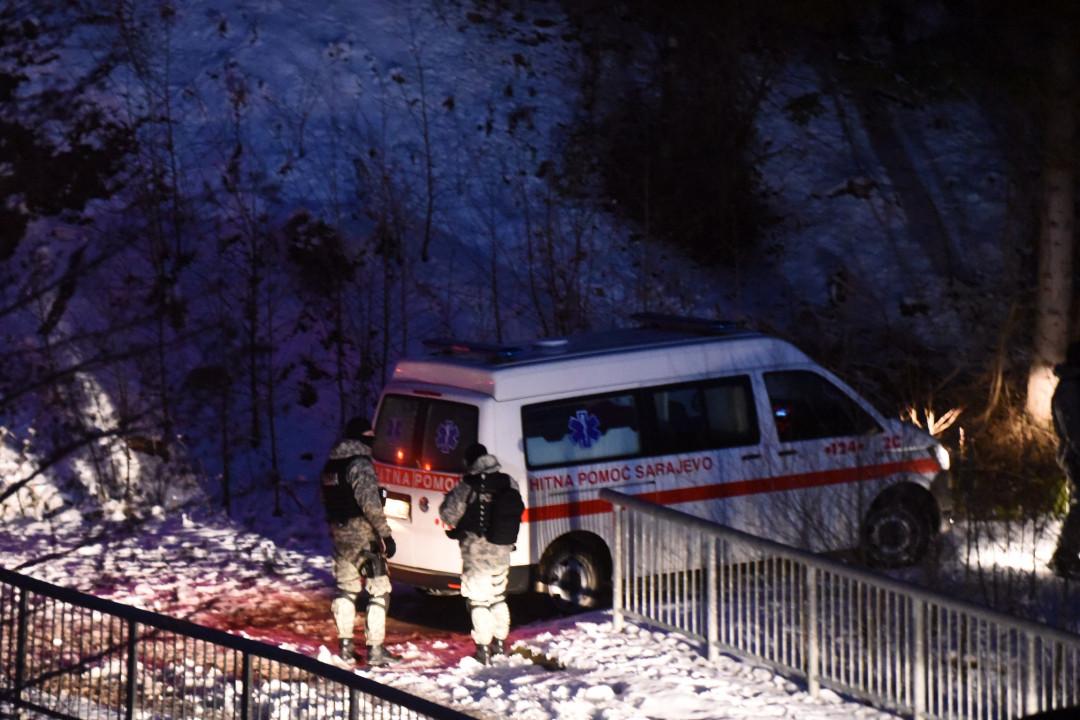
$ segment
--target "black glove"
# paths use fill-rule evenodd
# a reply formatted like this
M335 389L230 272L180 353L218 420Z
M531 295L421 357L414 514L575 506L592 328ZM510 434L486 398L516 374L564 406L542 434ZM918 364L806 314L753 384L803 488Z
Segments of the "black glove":
M386 537L382 538L383 550L386 558L392 558L396 551L396 543L391 535Z

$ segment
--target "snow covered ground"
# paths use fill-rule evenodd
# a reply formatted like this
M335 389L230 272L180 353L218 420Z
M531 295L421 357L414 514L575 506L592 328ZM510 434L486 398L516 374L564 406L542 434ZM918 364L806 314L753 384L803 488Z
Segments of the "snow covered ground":
M844 718L893 717L842 698L825 689L815 700L800 686L770 670L727 657L711 663L690 643L679 636L630 624L622 633L613 633L610 612L598 612L519 630L516 648L557 660L565 669L549 670L518 654L489 668L481 666L468 656L450 667L410 668L411 662L423 663L431 651L409 645L404 652L409 662L402 668L378 672L377 680L453 705L467 713L497 717L582 719L679 718L759 718L763 717Z
M463 631L419 637L391 629L387 640L404 660L394 668L365 672L377 680L481 717L556 718L693 718L798 717L807 719L892 717L826 690L813 700L803 687L767 669L726 657L712 663L704 658L693 643L679 636L630 624L624 632L613 633L610 612L602 611L567 617L557 617L515 627L510 639L517 653L486 668L468 656L472 643ZM196 620L330 661L333 631L329 615L329 564L327 558L291 550L217 519L162 518L133 535L125 524L106 524L93 529L87 541L77 525L64 522L15 522L0 539L0 556L5 567L124 603ZM271 623L254 619L243 611L273 605ZM247 617L252 624L240 626L237 619Z
M610 611L601 611L567 617L551 617L515 626L510 639L516 653L486 668L469 657L471 643L465 631L415 633L415 625L392 622L387 642L404 660L393 668L363 672L379 681L480 717L548 718L686 718L798 717L809 719L892 716L825 690L814 700L802 685L761 666L727 657L708 662L693 642L678 635L630 624L624 632L613 633ZM99 524L87 534L75 512L51 521L13 521L0 539L0 557L5 566L57 584L73 587L119 602L178 616L330 661L334 633L328 610L331 591L329 560L312 550L291 549L287 535L276 542L240 528L221 517L158 517L132 533L133 526L116 522ZM1023 572L1045 586L1047 598L1061 591L1042 566L1052 549L1057 527L1049 526L1036 536L1026 527L989 534L972 550L981 568L1003 580L1011 572ZM944 552L957 559L941 564L954 580L959 579L960 545L947 538ZM398 585L396 596L413 592Z
M364 238L370 222L342 212L357 202L356 158L394 179L419 226L427 152L434 168L434 259L409 316L413 339L444 321L471 336L491 334L487 295L456 297L445 308L436 304L464 274L486 277L490 249L498 246L510 293L525 280L510 251L524 239L522 202L539 206L546 190L538 169L560 155L559 130L573 118L577 75L561 73L581 60L555 7L539 3L543 18L496 12L491 20L457 15L457 5L396 0L311 4L282 0L190 0L167 20L149 18L147 38L174 52L152 55L162 65L160 81L176 102L181 187L216 187L230 150L243 146L252 177L272 177L281 201L268 202L276 223L302 207L331 218L340 215L344 234ZM829 282L838 277L837 327L856 327L859 319L958 339L958 315L926 266L949 264L902 230L904 202L859 131L845 140L845 122L855 114L840 97L805 128L780 112L763 116L760 129L771 155L764 174L781 216L771 252L720 280L661 248L626 249L625 233L605 214L589 225L596 252L583 275L597 319L631 308L634 283L644 283L654 309L759 317L767 327L808 322L806 335L816 334L818 309L830 302ZM319 524L289 503L288 527L259 535L217 516L191 517L160 513L141 526L122 519L138 508L107 507L99 523L66 506L47 472L39 473L31 425L4 421L0 481L31 477L33 481L1 509L0 564L45 580L326 658L334 635L329 616L330 570ZM518 649L562 664L556 671L518 655L486 669L468 659L469 639L462 631L420 636L400 627L389 638L406 662L374 675L380 680L480 716L532 718L874 717L883 714L825 691L817 700L774 672L726 657L712 664L683 638L632 626L626 633L613 634L608 613L518 623L511 638ZM903 573L908 579L981 598L980 591L1007 593L1003 605L1078 629L1069 590L1044 570L1057 529L1049 523L1038 532L988 525L977 535L956 534L939 565ZM949 234L975 256L987 278L1002 274L1012 258L996 244L1007 199L998 154L987 149L988 135L971 122L929 123L921 116L905 124L904 145L925 148L914 163L926 183L939 175L951 193L947 215L961 226ZM320 405L280 414L282 474L289 488L312 476L336 424L337 393L325 393ZM823 79L795 66L769 102L779 107L818 88ZM125 107L150 93L144 79L117 72L104 101ZM234 516L274 523L266 496L236 499ZM527 329L529 314L508 303L503 321L508 332ZM261 490L266 458L236 458ZM281 349L282 363L317 343L300 335ZM178 478L154 472L148 460L145 473L125 470L144 484L159 476L172 488ZM210 452L196 459L209 480L220 471ZM43 222L33 239L59 253ZM925 304L934 311L905 317L900 307ZM84 301L96 319L101 303L92 295ZM846 189L852 184L872 189L867 199ZM125 451L114 462L128 469L134 454ZM84 462L72 470L84 480L93 474ZM207 252L207 268L223 264L218 254ZM429 121L432 144L427 150L421 128ZM87 495L100 496L100 486L86 480ZM978 326L997 327L980 314ZM529 123L513 121L527 110ZM176 371L190 369L175 357Z

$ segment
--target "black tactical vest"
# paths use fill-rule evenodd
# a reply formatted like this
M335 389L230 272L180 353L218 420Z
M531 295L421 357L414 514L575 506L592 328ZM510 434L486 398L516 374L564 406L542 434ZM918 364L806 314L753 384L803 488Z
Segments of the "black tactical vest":
M510 476L500 472L487 474L467 475L462 480L470 489L470 499L462 516L454 529L446 532L447 537L460 540L468 532L478 535L497 545L512 545L516 542L522 513L524 508L520 494L511 484Z
M333 523L342 523L350 519L362 516L364 512L357 502L352 488L347 480L347 472L350 464L360 456L351 456L342 458L335 458L327 461L322 471L322 496L328 520Z

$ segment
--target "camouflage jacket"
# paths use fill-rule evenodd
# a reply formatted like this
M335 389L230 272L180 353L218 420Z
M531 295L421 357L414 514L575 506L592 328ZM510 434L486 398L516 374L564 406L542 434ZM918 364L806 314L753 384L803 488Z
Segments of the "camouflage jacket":
M463 563L463 571L467 573L474 570L500 570L508 567L512 546L494 544L474 533L466 532L459 542ZM450 527L455 526L465 513L467 506L471 499L472 491L466 482L459 482L444 498L439 509L440 519ZM467 471L467 475L499 472L500 466L494 455L486 454L477 459ZM511 477L509 482L513 488L520 491L518 483Z
M343 439L336 443L329 456L330 460L353 458L347 467L345 478L362 513L341 523L330 522L330 532L336 554L352 555L369 549L373 541L392 534L384 513L369 446L357 440ZM324 485L338 483L337 473L324 469L321 480Z

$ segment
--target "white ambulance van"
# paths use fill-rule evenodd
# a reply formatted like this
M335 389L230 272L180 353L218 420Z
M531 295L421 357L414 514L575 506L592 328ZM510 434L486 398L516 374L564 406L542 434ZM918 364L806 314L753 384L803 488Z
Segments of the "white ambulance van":
M588 607L603 602L611 581L611 505L596 498L599 488L610 488L814 552L858 548L873 565L898 567L919 561L947 516L949 455L940 443L914 426L883 416L839 379L786 341L716 321L648 314L635 316L642 327L510 345L431 340L427 356L400 360L381 396L376 418L375 463L398 549L391 563L393 578L441 594L458 590L461 564L457 543L446 537L437 511L444 494L462 478L464 448L481 441L521 485L526 507L518 543L512 554L511 591L540 590L570 604Z

